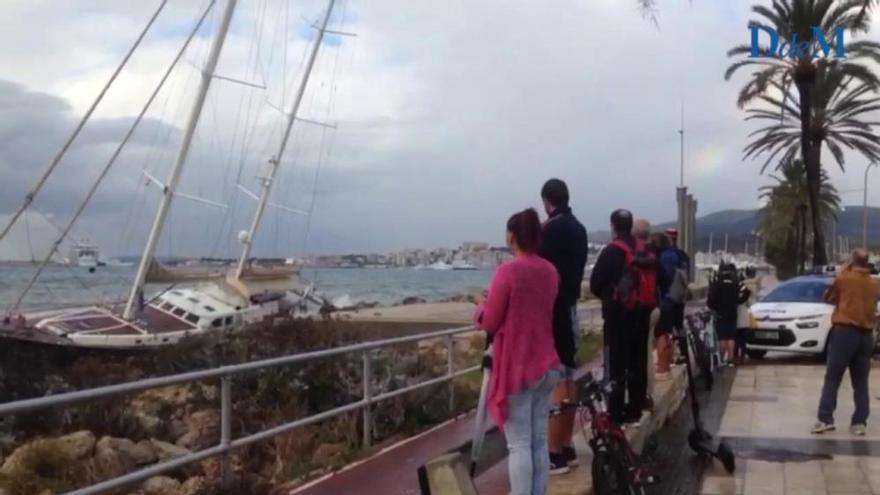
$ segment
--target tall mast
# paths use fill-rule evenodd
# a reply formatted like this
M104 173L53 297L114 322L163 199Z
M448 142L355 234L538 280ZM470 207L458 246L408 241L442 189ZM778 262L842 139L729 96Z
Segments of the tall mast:
M682 97L681 104L680 127L679 131L680 137L680 182L679 186L684 188L684 135L685 131L684 126L684 100Z
M259 198L258 205L246 238L243 241L243 248L236 272L235 278L240 279L244 272L253 244L254 238L269 198L272 186L286 148L302 100L320 47L336 0L330 0L320 25L317 38L308 58L306 67L293 101L288 117L286 128L281 140L278 151L274 157L269 160L271 165L268 176L260 178L262 190Z
M151 263L169 211L190 147L214 74L224 42L230 26L237 0L228 0L219 28L214 40L205 66L201 74L201 80L197 95L190 113L182 142L175 161L169 173L168 179L162 190L163 196L153 223L125 309L123 317L129 320L133 319L137 305L142 293L147 272Z

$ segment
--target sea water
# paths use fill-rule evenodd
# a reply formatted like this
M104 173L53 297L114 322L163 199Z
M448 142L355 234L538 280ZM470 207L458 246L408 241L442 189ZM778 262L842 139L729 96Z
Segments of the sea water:
M404 298L413 297L434 301L485 288L493 271L475 270L416 270L409 268L304 268L301 273L301 283L314 286L316 290L331 300L344 300L352 302L375 302L384 305L400 303ZM59 307L113 302L126 299L136 270L135 266L103 266L90 273L88 268L64 266L48 266L21 305L22 311L34 311ZM34 266L26 264L0 264L0 312L5 312L15 301L34 273ZM163 285L148 285L147 292L159 291L167 287Z

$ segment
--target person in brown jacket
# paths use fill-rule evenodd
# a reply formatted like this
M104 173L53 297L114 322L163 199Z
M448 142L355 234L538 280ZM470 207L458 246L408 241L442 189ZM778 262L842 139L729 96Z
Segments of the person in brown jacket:
M874 348L873 331L876 325L877 302L880 297L880 283L871 277L867 251L859 249L853 252L851 262L845 266L825 295L826 302L835 306L832 316L832 327L827 348L826 372L818 412L818 421L812 430L815 435L835 430L833 414L836 408L838 391L844 372L849 369L854 394L855 410L851 420L850 432L857 436L865 436L870 406L868 384L871 356Z

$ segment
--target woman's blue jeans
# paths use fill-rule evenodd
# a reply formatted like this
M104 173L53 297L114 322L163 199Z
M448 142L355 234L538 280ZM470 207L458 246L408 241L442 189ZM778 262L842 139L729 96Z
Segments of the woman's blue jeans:
M552 391L563 375L560 368L552 368L546 372L542 378L524 390L508 397L508 418L504 428L509 454L508 463L511 488L511 495L544 495L549 473L549 456L547 440L547 433Z

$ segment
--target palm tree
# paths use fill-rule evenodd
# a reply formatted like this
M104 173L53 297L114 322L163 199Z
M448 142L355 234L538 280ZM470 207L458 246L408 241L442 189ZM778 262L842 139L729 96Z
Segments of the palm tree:
M872 90L871 86L859 81L843 81L839 71L828 72L822 68L815 82L811 95L812 116L809 131L810 154L820 158L822 146L826 144L838 166L844 171L845 159L844 149L856 151L871 161L880 161L880 137L874 131L877 121L865 120L868 114L880 109L880 98ZM796 102L791 92L783 92L774 82L773 87L780 90L781 97L762 95L757 98L765 104L766 108L748 108L746 120L759 122L765 125L749 134L754 140L744 148L745 158L753 158L762 154L769 154L760 171L765 172L768 165L776 160L782 165L797 157L802 130Z
M798 93L797 107L788 104L781 107L787 111L795 111L800 123L800 153L806 165L807 192L811 209L811 222L814 233L813 264L818 265L827 263L820 216L816 207L819 202L821 169L820 161L821 145L811 146L811 124L814 117L812 93L820 74L834 74L838 81L853 81L866 85L869 90L876 90L880 85L880 80L862 61L869 59L880 62L880 43L862 40L845 44L846 59L813 58L809 52L796 58L750 57L751 45L741 45L729 51L727 56L743 58L731 64L724 75L728 81L740 68L752 66L756 69L748 83L742 88L737 103L741 107L773 90L781 91L785 100L793 85ZM802 40L812 40L812 28L817 25L825 33L826 39L832 39L836 28L841 27L852 32L866 32L870 24L869 10L877 0L773 0L772 7L753 6L752 10L763 18L749 24L777 30L781 42L795 38Z
M801 160L792 159L781 162L777 169L778 174L770 174L776 183L759 188L759 197L765 204L760 213L759 229L765 242L766 256L783 273L792 274L799 263L802 267L806 252L805 240L811 233L815 239L816 232L806 223L806 215L813 213L807 202L808 190L805 168ZM836 219L836 215L839 210L840 198L835 188L824 170L820 170L820 187L818 215L823 221ZM790 256L795 247L799 254L796 259Z

